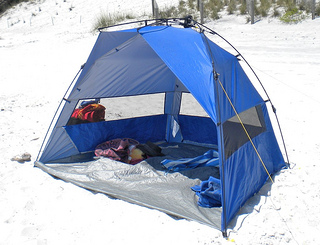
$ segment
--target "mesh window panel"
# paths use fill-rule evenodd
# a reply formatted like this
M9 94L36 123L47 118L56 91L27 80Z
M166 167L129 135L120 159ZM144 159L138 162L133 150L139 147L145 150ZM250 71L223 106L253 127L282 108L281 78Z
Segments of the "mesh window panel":
M236 115L223 123L223 131L225 152L225 156L226 160L229 157L243 145L249 141L249 138L245 131L243 127L244 126L250 137L252 139L262 133L266 131L266 128L261 106L259 105L247 110L239 114L239 116L243 124L242 126L237 115Z

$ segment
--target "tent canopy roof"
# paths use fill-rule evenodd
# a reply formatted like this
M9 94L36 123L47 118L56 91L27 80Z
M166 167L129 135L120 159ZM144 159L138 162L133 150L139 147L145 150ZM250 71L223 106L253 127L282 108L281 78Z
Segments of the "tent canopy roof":
M261 97L252 85L240 66L237 58L209 40L203 33L199 33L190 28L178 28L170 26L148 26L144 28L113 32L101 32L84 68L68 100L76 100L95 97L113 97L166 92L181 91L191 92L215 123L217 123L216 106L216 98L218 94L215 88L213 73L214 69L218 74L239 113L263 101ZM224 110L221 114L221 122L235 115L228 101L222 101ZM235 96L240 92L246 92L246 97Z

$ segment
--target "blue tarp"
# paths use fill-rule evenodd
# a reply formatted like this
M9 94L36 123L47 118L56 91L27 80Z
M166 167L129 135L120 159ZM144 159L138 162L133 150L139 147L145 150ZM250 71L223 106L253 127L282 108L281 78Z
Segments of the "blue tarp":
M220 180L210 176L208 180L206 180L202 181L200 185L196 185L190 188L197 193L195 194L199 197L198 204L199 206L207 208L218 207L222 206L221 205L221 185Z
M180 172L185 170L192 169L198 167L214 166L218 166L219 164L219 155L217 151L213 150L210 150L201 155L194 158L183 158L174 160L172 159L166 159L160 162L168 171L176 172Z

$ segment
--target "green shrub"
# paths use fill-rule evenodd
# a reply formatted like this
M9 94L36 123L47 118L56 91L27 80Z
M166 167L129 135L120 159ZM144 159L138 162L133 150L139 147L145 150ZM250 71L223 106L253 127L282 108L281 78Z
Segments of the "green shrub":
M282 22L289 23L297 23L305 19L305 16L301 10L300 12L296 6L295 8L288 10L285 13L280 19Z
M304 1L300 1L297 5L295 0L254 0L255 15L264 17L271 15L274 17L279 17L284 23L297 23L305 18L305 12L310 12L311 8L310 2ZM235 14L238 10L241 15L248 15L247 4L247 0L203 0L204 8L204 18L209 18L214 20L220 18L219 13L225 8L229 14ZM178 5L164 8L159 10L159 18L185 17L187 15L191 14L195 20L199 17L199 10L197 4L197 0L179 0ZM101 27L114 25L127 19L137 18L130 14L113 14L103 13L96 18L93 29L96 30ZM34 2L37 0L0 0L0 14L13 6L22 2ZM320 3L318 2L316 6L315 14L320 17ZM282 7L285 11L285 13L282 17L278 9ZM270 10L272 6L273 11Z
M311 7L312 9L311 5L311 1L306 1L308 2L304 1L302 1L297 5L299 9L299 10L303 11L307 11L305 12L310 13L311 11Z
M188 0L188 7L191 9L196 9L197 5L196 7L196 0Z
M0 0L0 14L4 13L7 10L22 2L28 2L31 0ZM32 3L32 0L31 1Z
M208 0L208 1L204 3L204 14L206 17L210 17L210 18L215 20L220 18L219 13L222 9L224 6L224 2L220 0Z
M230 0L230 1L227 8L228 14L234 14L237 9L236 0Z
M159 17L162 18L178 17L180 16L177 16L178 14L177 8L173 6L170 7L167 7L163 10L159 10Z
M183 17L187 15L188 13L188 11L186 7L186 2L182 0L180 0L178 5L178 9L179 17Z
M247 5L245 0L242 0L241 3L240 8L239 6L240 14L243 15L247 14L248 10L247 12Z
M315 15L320 16L320 3L318 3L315 8Z
M96 31L98 28L111 26L119 23L127 19L131 19L135 18L133 15L129 14L119 14L121 13L115 14L105 13L101 13L96 19L93 27L93 31Z
M260 3L260 7L259 5L260 12L262 17L267 17L270 9L271 7L271 2L268 0L261 0Z
M296 8L295 0L277 0L277 5L285 8L287 10L285 11L290 11Z
M257 1L255 1L254 4L254 15L256 16L260 16L261 15L261 11L260 6L259 7Z
M280 13L278 9L279 8L274 7L273 10L272 18L273 17L280 17L281 14Z

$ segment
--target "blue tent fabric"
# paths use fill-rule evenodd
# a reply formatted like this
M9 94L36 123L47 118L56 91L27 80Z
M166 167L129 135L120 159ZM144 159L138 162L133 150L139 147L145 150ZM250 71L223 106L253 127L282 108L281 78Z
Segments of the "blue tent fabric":
M217 151L213 150L209 150L202 155L194 158L184 158L176 160L170 159L166 159L160 162L168 171L176 172L183 171L188 169L192 169L197 167L214 166L218 166L219 164L219 155Z
M80 75L77 81L81 81L83 77L89 70L92 66L95 61L114 49L114 47L118 46L137 35L137 33L129 32L110 32L106 33L100 33L96 43L93 48L84 67L83 71Z
M201 35L191 29L181 29L168 27L158 27L159 30L161 28L161 35L155 35L157 28L149 28L143 28L140 32L141 34L148 43L162 59L170 69L177 77L181 81L189 81L186 83L182 82L194 96L199 103L206 111L209 116L216 122L215 102L214 95L215 95L214 90L212 76L212 67L210 58L206 52L206 47Z
M81 124L77 125L72 125L64 127L69 136L72 140L76 146L79 152L93 151L97 145L101 143L111 139L122 138L130 138L135 139L140 142L152 141L153 142L161 141L166 130L165 125L166 119L166 115L159 115L151 117L150 116L144 117L132 118L120 120L106 121L94 123ZM148 127L149 124L154 125L154 127Z
M221 205L221 191L220 180L210 176L208 180L202 181L200 185L196 185L190 188L197 193L195 194L199 197L198 204L198 205L205 208L220 207Z
M274 134L268 114L266 106L264 104L262 107L266 123L267 131L253 138L252 140L258 151L263 163L260 160L257 154L254 150L252 144L248 142L242 146L224 162L224 171L222 184L224 186L226 202L224 204L224 214L226 217L226 225L224 220L222 220L224 228L230 222L237 212L239 207L243 206L246 201L253 195L252 191L258 192L258 191L268 179L269 177L263 166L264 163L270 174L277 172L285 166L284 161ZM242 193L240 195L234 193Z
M183 137L184 140L186 140L217 145L217 129L215 124L213 123L211 118L204 117L200 117L185 115L179 115L178 117L179 123ZM207 129L206 131L201 130L203 127Z
M182 142L186 140L201 143L216 144L218 148L221 189L221 200L222 206L221 229L225 230L242 205L262 187L268 177L263 165L264 164L271 175L286 166L273 130L268 113L266 103L257 91L242 68L237 58L207 38L203 33L190 28L179 28L171 26L148 26L137 29L119 31L101 32L79 77L62 102L61 107L39 157L38 161L44 164L91 151L96 143L114 138L130 137L146 141L149 135L153 135L153 140ZM132 119L134 127L125 132L127 121L120 120L116 123L105 122L88 125L80 125L66 126L69 119L78 102L85 99L106 98L148 94L163 93L167 95L162 116L155 115L147 119ZM251 116L249 112L253 111L259 106L262 112L253 116L253 120L245 120L248 127L253 128L252 140L263 160L263 164L248 139L232 137L232 144L228 140L233 133L231 125L240 125L236 120L235 114ZM184 116L179 114L181 93L191 93L210 118ZM218 80L214 80L214 71L220 75ZM103 130L104 134L100 135L99 130ZM116 128L122 125L122 130Z
M219 99L220 121L223 122L227 120L228 118L233 117L235 113L229 101L225 95L223 88L227 93L230 99L237 112L240 113L256 105L264 102L263 98L260 95L256 90L246 74L245 73L236 57L226 51L222 49L216 44L209 41L210 48L213 53L213 60L215 67L216 71L219 75L219 80L223 87L217 91ZM245 97L239 96L240 94L245 95ZM226 67L228 67L228 72L226 72Z

